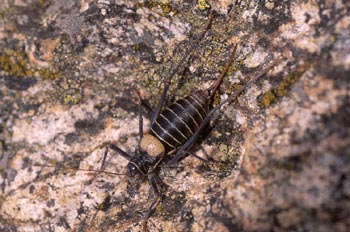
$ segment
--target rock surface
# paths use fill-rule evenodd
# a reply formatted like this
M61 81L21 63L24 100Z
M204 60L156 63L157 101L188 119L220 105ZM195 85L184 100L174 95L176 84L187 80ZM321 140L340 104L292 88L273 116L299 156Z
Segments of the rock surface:
M166 184L164 199L148 222L147 228L152 231L349 231L350 225L350 13L350 4L346 1L195 1L67 1L38 1L6 0L0 2L0 192L0 231L141 231L143 217L155 197L146 181L136 192L129 189L125 176L93 173L76 169L99 169L106 144L111 141L132 154L138 142L138 94L153 106L158 102L163 82L206 24L210 9L216 12L211 28L173 81L169 93L169 101L185 96L195 89L207 87L223 68L235 42L240 44L235 59L215 101L224 98L274 62L273 67L232 103L224 107L213 119L212 128L195 151L197 155L219 161L206 164L193 157L184 158L175 168L162 168L160 175ZM126 160L111 152L106 163L106 171L125 173ZM145 130L149 127L148 111L144 108ZM57 167L44 167L37 164L52 165Z

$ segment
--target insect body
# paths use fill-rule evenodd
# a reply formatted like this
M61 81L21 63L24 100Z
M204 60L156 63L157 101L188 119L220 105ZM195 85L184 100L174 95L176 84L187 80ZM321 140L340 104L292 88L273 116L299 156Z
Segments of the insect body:
M196 141L194 134L200 130L202 124L208 112L212 95L216 90L224 75L221 75L215 83L207 90L200 90L185 98L176 101L160 113L162 107L163 107L169 86L172 78L181 67L191 52L197 47L198 43L204 36L206 32L210 28L213 18L213 14L210 14L209 20L205 28L194 43L192 47L185 54L182 59L172 71L164 85L164 89L160 100L155 110L151 119L151 127L149 133L143 134L143 125L141 113L140 114L139 135L140 141L133 157L118 147L112 144L109 147L117 152L125 158L129 160L127 167L127 176L130 182L142 182L147 176L155 191L154 181L155 171L163 161L165 157L171 155L179 159L181 154L176 153L180 149L189 141ZM102 169L108 153L108 146L102 161Z
M208 123L212 114L222 106L219 105L212 109L212 104L213 96L223 79L232 61L238 45L236 45L227 63L225 68L217 79L208 89L202 90L198 90L192 94L173 103L167 107L160 113L161 108L167 91L167 84L164 89L163 95L151 121L151 127L148 133L143 134L142 116L140 114L140 126L139 131L140 141L133 156L128 154L118 147L112 144L108 147L116 151L129 161L127 168L127 176L130 184L140 184L144 179L148 178L150 184L158 197L152 204L145 218L145 223L162 197L162 193L160 185L162 183L158 175L158 169L165 160L170 165L176 163L178 159L182 158L184 155L189 154L189 150L196 141L199 135ZM102 164L103 163L109 150L107 148L105 154Z
M142 135L142 119L140 119L140 142L138 147L134 156L130 156L114 145L110 147L129 160L128 169L128 176L135 176L137 170L141 176L146 176L155 169L162 161L165 156L173 156L176 160L181 158L192 146L198 137L199 132L203 130L205 125L208 123L210 115L208 115L212 102L213 95L216 91L223 79L232 61L238 45L236 45L227 63L225 68L215 82L207 90L198 90L192 94L173 103L169 106L159 113L161 107L164 102L164 94L168 90L166 85L161 100L153 117L149 133ZM220 108L217 106L214 111ZM178 151L180 147L181 153ZM170 161L174 162L174 159Z
M140 149L135 156L130 158L128 166L128 177L136 176L138 171L139 177L146 176L151 172L154 171L166 156L170 156L172 155L189 140L200 127L209 112L209 106L211 102L212 95L215 91L212 87L207 90L199 90L192 94L173 103L159 114L151 126L150 132L142 136L140 143Z
M209 100L210 96L208 91L199 90L193 94L177 101L171 105L163 111L152 125L150 134L156 137L164 144L165 148L165 153L170 155L176 151L178 147L181 147L194 133L199 127L203 120L207 114L209 109Z
M244 88L238 89L218 105L214 107L212 105L213 96L222 81L232 62L238 45L234 47L233 51L220 75L217 79L208 89L202 90L198 90L192 94L173 103L162 111L161 110L164 105L171 79L178 70L192 50L196 49L196 45L210 27L212 15L206 28L198 38L194 45L187 53L174 69L165 83L163 92L157 107L151 119L151 127L148 133L143 134L143 127L142 116L140 112L139 135L140 141L135 151L134 155L130 155L115 145L111 144L106 150L102 163L102 168L107 156L109 148L117 152L129 161L127 168L127 177L130 184L138 184L147 179L158 197L151 205L145 217L145 224L152 213L163 196L160 185L161 181L158 172L161 164L165 164L171 166L177 163L179 159L190 153L189 152L198 138L210 121L211 116L223 105L235 98L245 89L250 87L257 79L268 71L270 67L266 68L258 75L253 78L246 84Z
M154 121L151 126L150 133L143 135L140 144L140 148L146 157L142 163L140 157L136 156L129 161L131 161L130 166L136 166L136 170L140 170L144 175L145 173L141 169L148 165L151 158L155 159L158 163L154 162L152 170L158 165L165 156L178 156L182 154L176 153L186 142L191 141L195 142L195 137L192 136L198 131L202 129L201 126L209 111L212 101L212 97L223 78L224 74L222 74L215 82L212 86L205 90L199 90L190 95L175 102L162 111ZM143 165L134 165L137 163ZM146 168L148 172L150 170ZM236 48L235 46L234 53Z
M173 70L165 82L163 93L151 119L151 127L147 134L143 134L143 123L140 109L139 132L139 143L133 155L128 154L116 145L110 144L105 151L101 166L101 170L93 170L75 169L77 170L90 171L119 175L115 173L111 173L103 171L103 167L107 156L109 148L115 151L129 161L126 175L130 184L136 186L147 179L157 197L152 203L145 217L145 224L161 200L163 196L161 185L162 181L158 175L160 167L163 163L171 167L187 154L194 155L189 152L198 138L210 121L212 115L225 104L235 98L245 89L249 88L256 80L270 69L270 66L251 79L243 88L237 90L215 107L213 107L213 97L229 68L233 60L238 45L234 47L233 51L220 75L208 89L194 91L196 92L171 104L162 111L169 86L172 78L189 55L196 47L199 41L203 38L205 33L210 27L213 16L212 14L204 31L200 34L192 47L186 53L182 59ZM49 165L37 165L42 166L53 167Z

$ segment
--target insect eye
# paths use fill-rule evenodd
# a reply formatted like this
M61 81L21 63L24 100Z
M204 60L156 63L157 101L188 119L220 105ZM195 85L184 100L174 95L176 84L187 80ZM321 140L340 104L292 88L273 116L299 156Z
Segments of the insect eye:
M139 172L137 168L134 164L130 163L129 163L127 167L128 173L129 176L132 177L133 177L139 174Z

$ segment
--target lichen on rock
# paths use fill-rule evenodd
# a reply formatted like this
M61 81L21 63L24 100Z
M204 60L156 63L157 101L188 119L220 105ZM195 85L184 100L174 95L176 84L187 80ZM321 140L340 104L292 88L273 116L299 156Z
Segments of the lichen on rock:
M205 163L189 155L174 168L164 166L159 174L165 184L162 189L166 195L148 222L148 230L154 231L347 231L350 226L349 178L350 90L349 72L350 68L349 4L344 1L156 1L48 1L0 1L0 231L138 231L142 229L142 220L155 196L147 182L136 189L131 189L124 175L110 175L79 170L100 168L106 144L113 142L131 155L138 143L138 111L139 95L154 108L162 91L163 81L183 56L206 24L211 10L216 12L211 28L172 82L167 103L208 85L218 76L232 50L233 44L239 43L235 60L215 97L215 104L224 99L266 68L271 68L236 99L214 115L211 127L193 151L197 155L215 162ZM106 162L106 171L123 174L128 161L122 157L111 153ZM148 111L143 109L145 131L149 126Z

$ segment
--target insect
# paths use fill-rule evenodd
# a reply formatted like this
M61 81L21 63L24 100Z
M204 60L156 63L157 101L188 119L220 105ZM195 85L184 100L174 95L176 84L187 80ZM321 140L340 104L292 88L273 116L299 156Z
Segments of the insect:
M233 61L237 48L237 43L234 47L225 67L217 78L209 88L202 90L197 90L188 96L178 100L164 108L165 101L170 83L173 76L184 62L186 58L196 47L200 39L204 37L205 32L209 29L212 22L213 16L211 15L206 27L183 58L177 65L169 76L164 85L164 89L159 102L152 116L150 129L147 133L143 134L143 122L140 107L139 110L139 142L132 156L114 144L107 146L102 161L101 170L103 166L110 149L116 152L129 161L126 168L127 170L126 175L129 183L133 185L139 185L147 179L157 197L152 203L144 218L145 226L148 219L152 214L163 197L161 188L162 182L158 174L159 170L162 165L172 166L188 154L202 159L189 151L197 141L199 137L210 121L213 114L217 111L225 104L238 96L242 91L250 86L262 75L270 68L263 70L260 74L253 78L242 88L234 92L225 100L213 108L213 97Z
M152 188L156 196L144 217L144 227L146 227L147 221L163 198L162 185L162 181L158 174L162 165L172 166L187 155L192 155L198 158L196 155L191 153L190 150L197 141L202 132L205 130L213 115L217 111L225 104L237 97L242 91L250 87L256 80L270 69L270 66L263 70L257 75L249 80L245 86L235 91L226 99L221 102L217 106L213 107L213 97L233 61L237 49L237 45L234 46L232 52L219 76L210 87L204 90L197 90L190 95L174 102L168 106L164 106L171 80L185 62L190 53L197 47L199 42L204 36L211 26L213 18L212 13L205 28L179 62L171 72L169 76L164 82L164 88L158 104L151 118L151 126L147 133L143 134L143 122L140 107L141 109L141 103L139 107L139 142L133 155L127 153L116 145L112 144L107 146L102 160L100 170L85 170L90 171L112 174L116 174L103 171L109 150L113 150L129 161L126 168L126 175L130 185L137 186L147 180ZM49 165L39 165L49 167Z

